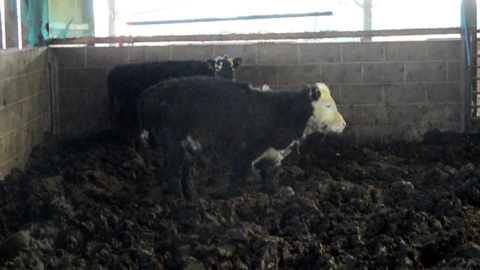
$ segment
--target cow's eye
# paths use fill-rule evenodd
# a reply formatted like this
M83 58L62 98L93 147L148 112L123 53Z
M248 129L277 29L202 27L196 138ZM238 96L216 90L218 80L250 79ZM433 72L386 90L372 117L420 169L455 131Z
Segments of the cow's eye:
M331 104L327 104L329 103L325 104L325 107L330 108L331 106Z

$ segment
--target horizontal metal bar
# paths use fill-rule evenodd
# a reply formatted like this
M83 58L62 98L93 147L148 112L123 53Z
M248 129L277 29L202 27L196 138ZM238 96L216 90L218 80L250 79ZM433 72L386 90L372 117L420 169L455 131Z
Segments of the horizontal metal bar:
M290 14L265 15L242 16L238 17L218 18L211 18L193 19L175 20L153 21L128 22L125 24L134 26L139 25L169 24L189 23L208 22L226 21L249 20L265 19L284 18L311 17L318 16L330 16L334 14L331 12L316 12L312 13Z
M291 33L273 33L251 34L236 34L214 35L190 35L168 36L162 36L134 37L130 36L110 37L89 37L79 38L57 39L47 40L46 45L94 44L109 43L116 43L131 44L141 42L209 42L244 40L279 40L313 39L334 38L357 37L392 36L434 35L455 34L461 34L462 28L444 28L428 29L413 29L391 30L357 31L331 31L313 32Z

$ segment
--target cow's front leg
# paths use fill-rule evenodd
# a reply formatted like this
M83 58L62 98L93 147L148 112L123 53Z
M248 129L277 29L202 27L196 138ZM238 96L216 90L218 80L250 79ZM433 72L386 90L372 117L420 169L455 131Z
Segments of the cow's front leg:
M172 140L164 136L160 136L159 143L162 143L163 148L164 162L163 166L164 166L167 178L169 184L167 194L172 195L178 199L184 199L182 189L182 175L185 153L180 141L176 140Z
M279 181L278 176L279 169L277 160L269 158L265 158L260 160L254 164L255 168L258 169L263 180L263 192L267 194L275 194L278 188Z
M246 184L246 179L250 170L251 166L251 162L246 161L237 155L234 155L230 163L230 180L228 190L228 196L233 197L239 196L243 193L241 189L244 189Z
M182 185L184 198L188 201L192 201L195 195L195 190L194 186L193 179L195 172L195 159L191 154L187 153L185 155L182 171L183 169L182 176Z

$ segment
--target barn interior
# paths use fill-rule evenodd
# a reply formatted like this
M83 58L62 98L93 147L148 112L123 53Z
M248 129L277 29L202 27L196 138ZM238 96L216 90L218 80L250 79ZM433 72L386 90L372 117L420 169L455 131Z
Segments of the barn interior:
M115 28L115 16L105 16L106 34L102 36L95 32L96 15L94 0L3 1L1 5L0 96L0 210L0 269L379 269L386 265L388 269L475 269L480 266L480 235L478 229L480 198L480 145L477 94L477 0L459 0L455 9L448 12L460 18L453 26L397 29L374 28L366 22L357 22L361 29L349 31L320 29L302 32L211 33L175 35L122 36ZM107 74L116 66L154 61L207 60L226 54L244 59L235 79L256 86L268 84L273 91L300 89L300 85L326 82L348 126L341 135L330 136L316 135L303 142L282 164L281 187L277 194L270 196L259 192L257 175L252 175L245 196L224 200L208 195L227 182L223 164L199 166L194 174L199 198L184 205L165 200L160 156L158 168L148 171L135 149L110 137ZM357 7L364 20L383 0L346 1ZM303 14L303 16L327 19L337 14ZM115 0L105 0L110 14L115 14ZM269 19L243 18L239 21L254 20L257 25ZM223 24L221 19L210 24Z

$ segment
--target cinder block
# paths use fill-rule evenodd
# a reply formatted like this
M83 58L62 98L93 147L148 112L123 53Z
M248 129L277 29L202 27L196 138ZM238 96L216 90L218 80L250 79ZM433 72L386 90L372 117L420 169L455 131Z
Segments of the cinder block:
M342 43L342 62L381 62L385 61L384 50L384 43Z
M426 92L422 85L418 83L397 83L395 84L388 84L384 85L385 97L385 104L411 104L426 103Z
M213 45L204 45L200 46L196 45L178 45L171 47L172 53L172 60L176 61L180 61L185 60L185 61L192 60L205 61L209 59L214 59L215 57L213 51Z
M49 49L57 63L60 68L84 67L86 67L86 47L81 47L77 48L51 48Z
M20 103L22 107L23 114L22 115L21 122L24 126L26 124L34 118L34 116L38 115L37 113L37 109L36 102L34 102L34 98L29 98L24 100Z
M458 118L446 118L446 104L428 104L426 105L418 105L406 106L407 111L405 114L405 122L407 127L412 131L418 131L417 133L422 135L429 131L436 129L445 131L445 128L454 125L458 122Z
M455 128L453 131L458 132L463 132L463 129L465 121L465 113L463 104L444 104L446 105L442 106L444 109L443 119L445 119L451 126ZM446 127L448 126L447 124Z
M241 57L242 59L242 65L245 64L255 64L257 63L256 54L256 45L214 45L213 48L215 57L220 56L226 54L233 58L236 58ZM242 69L242 66L238 67Z
M258 52L257 58L259 64L299 64L299 48L297 44L288 44L266 43L257 44Z
M397 127L402 130L405 123L404 117L405 109L405 105L401 104L395 105L390 104L386 104L385 108L385 112L387 119L388 123L388 126Z
M362 64L323 64L320 66L321 72L320 70L322 81L328 84L334 84L357 83L363 83L362 74Z
M18 127L22 125L21 118L22 120L23 114L22 105L19 103L15 103L10 106L9 107L9 119L7 119L7 132L11 132L17 129Z
M5 93L5 100L4 98L5 105L11 105L16 102L17 102L19 98L18 93L19 84L20 78L18 77L13 77L13 78L6 80L7 84L7 89Z
M355 125L372 125L381 126L386 125L390 122L387 116L387 111L385 106L355 106L351 109L355 112L351 116L351 122L355 123Z
M34 72L27 74L26 85L27 89L26 94L26 96L36 95L39 92L48 90L48 81L49 79L47 73L45 69L41 70L38 70Z
M434 60L456 60L463 59L464 56L463 43L461 40L444 40L440 41L426 41L427 49L427 60L431 61Z
M10 91L6 89L8 88L8 80L0 80L0 109L4 106L6 105L7 101L6 99L7 91Z
M7 106L17 101L18 97L18 90L17 92L18 84L18 78L12 78L4 80L0 80L0 106Z
M16 97L17 95L17 102L21 100L25 99L29 97L29 91L28 84L31 80L33 81L35 76L30 73L25 73L27 74L22 74L17 77L16 76L17 90Z
M447 81L447 63L442 61L440 62L409 62L405 63L406 73L406 82L432 82Z
M22 127L17 129L16 132L15 139L16 143L14 144L16 148L15 150L15 154L22 162L20 163L20 167L23 167L25 163L23 161L25 160L24 156L26 151L32 147L28 142L28 135L27 130L23 125Z
M445 130L445 128L451 124L445 117L446 112L445 108L445 104L430 104L428 105L427 105L429 109L428 113L425 115L425 119L426 127L427 131L434 130L434 129Z
M442 103L455 103L464 102L464 90L461 84L457 83L426 83L422 85L426 91L427 97L427 101L429 104Z
M342 85L341 89L342 93L342 104L353 104L360 105L369 104L376 105L383 104L383 88L382 84L354 84L350 85Z
M51 104L50 96L50 92L48 91L43 91L38 94L38 98L35 99L38 105L37 107L38 109L37 113L40 115L43 114L49 114L50 112L50 102Z
M318 44L299 44L300 56L300 63L326 63L341 62L341 44L337 43L333 43L329 44L320 43Z
M68 88L66 89L60 89L59 94L59 112L62 114L66 112L78 112L85 111L87 107L87 96L85 88Z
M448 61L447 64L447 74L448 72L447 79L449 81L463 81L465 72L465 65L463 61Z
M8 118L8 110L9 110L7 106L4 106L0 107L0 137L4 135L8 132L6 126Z
M405 108L404 119L404 123L405 133L404 138L409 141L420 141L423 135L428 131L427 124L431 108L426 105L406 105Z
M356 146L369 146L376 143L383 143L383 138L384 136L382 128L379 128L379 126L373 125L355 125L350 128L353 130L354 134L353 138L355 147Z
M34 47L36 48L31 48L23 49L22 58L22 64L20 67L20 73L24 73L31 72L39 70L46 69L47 65L47 47Z
M101 110L108 111L108 92L107 88L93 88L89 89L86 89L86 102L87 110Z
M251 84L255 87L262 86L260 85L267 84L273 86L278 85L278 72L277 67L272 65L258 66L254 66L246 65L236 70L236 80L239 81L249 82Z
M128 47L129 57L129 63L142 63L146 62L165 61L171 60L172 57L171 46L134 46Z
M342 104L341 95L341 87L340 85L328 84L327 85L330 90L332 98L334 99L337 105L338 105ZM324 82L322 81L317 81L320 82Z
M389 144L387 143L392 143L400 141L403 141L404 139L405 128L403 126L393 125L382 126L382 131L383 135L382 139L382 143Z
M57 128L60 134L78 134L85 133L85 129L84 125L86 125L85 121L87 117L86 116L85 112L73 111L66 111L61 113L61 115L57 115L56 124L57 122Z
M290 85L311 84L320 81L320 70L318 65L283 65L278 67L278 75L279 81L278 81L280 85Z
M403 61L401 62L408 61L422 61L426 60L427 54L426 43L422 41L414 41L410 42L385 42L385 61L394 61L398 62Z
M405 68L403 63L364 63L364 83L386 83L403 82L405 77Z
M20 71L21 59L21 55L20 51L14 50L0 50L0 57L1 61L0 70L0 80L10 78L16 76Z
M340 105L337 99L335 97L334 100L335 100L337 105L337 109L339 112L343 117L347 125L345 126L349 129L351 128L351 124L353 124L355 123L354 119L356 111L356 106L350 106Z
M128 47L87 47L86 50L86 68L111 68L120 65L128 64L129 60L128 59Z
M66 74L65 69L59 69L57 72L57 76L56 76L58 87L59 88L64 88L66 87L65 74Z
M86 69L74 68L64 69L65 88L107 88L107 68L90 68Z
M10 145L8 141L7 140L6 134L0 134L0 167L3 163L4 165L10 157L7 153L8 150L7 149ZM2 179L1 177L0 180Z

